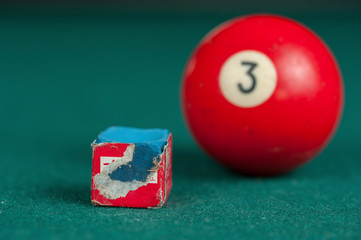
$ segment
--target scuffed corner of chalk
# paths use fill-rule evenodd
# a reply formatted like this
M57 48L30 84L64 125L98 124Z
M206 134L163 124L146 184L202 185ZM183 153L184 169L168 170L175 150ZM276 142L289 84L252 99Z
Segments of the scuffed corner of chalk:
M91 144L90 146L91 146L93 150L93 152L96 147L100 147L105 145L108 143L103 142L105 143L97 143L95 139Z
M158 205L156 206L148 207L148 209L157 209L162 208L165 203L166 199L165 197L165 193L161 190L163 189L159 189L158 193L157 194L159 198L160 201Z
M152 206L147 208L150 209L159 209L163 207L167 200L167 190L166 187L164 192L162 189L159 189L157 193L157 197L159 200L159 204L156 206ZM167 141L163 149L163 153L166 157L166 163L171 157L171 151L168 150L168 148L169 142ZM164 186L167 187L167 185Z

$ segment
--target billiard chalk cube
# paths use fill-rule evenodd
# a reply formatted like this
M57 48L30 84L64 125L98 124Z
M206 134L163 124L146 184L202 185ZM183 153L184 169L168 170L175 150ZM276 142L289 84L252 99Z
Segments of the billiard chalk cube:
M156 129L141 129L122 127L110 127L100 134L92 144L93 154L92 172L91 193L91 200L94 205L126 207L145 208L158 208L164 205L169 195L172 185L172 135L168 130Z

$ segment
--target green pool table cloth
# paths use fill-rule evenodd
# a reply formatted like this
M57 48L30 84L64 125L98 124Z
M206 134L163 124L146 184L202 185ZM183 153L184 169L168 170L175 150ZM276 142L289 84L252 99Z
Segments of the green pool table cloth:
M286 15L304 23L319 34L328 44L338 60L344 76L346 95L344 114L339 130L325 151L310 163L289 174L268 178L247 177L233 173L212 160L199 149L189 134L182 119L179 101L179 86L184 65L189 55L202 36L218 24L236 15L222 14L186 15L129 14L105 13L93 14L60 12L45 13L1 12L0 17L0 133L0 239L244 239L361 239L361 159L360 142L361 128L360 93L361 15ZM91 154L90 144L101 130L113 125L152 128L168 128L174 136L173 175L174 185L167 203L163 208L155 210L102 207L93 207L90 200Z

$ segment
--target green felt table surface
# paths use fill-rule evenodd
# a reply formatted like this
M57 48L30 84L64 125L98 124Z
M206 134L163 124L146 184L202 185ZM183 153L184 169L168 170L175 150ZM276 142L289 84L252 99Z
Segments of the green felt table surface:
M329 15L286 15L301 21L318 33L330 46L338 60L345 80L346 98L344 115L338 132L326 150L312 162L289 174L270 178L253 178L234 174L206 156L193 141L183 122L179 102L179 86L184 65L192 50L204 34L220 23L237 15L231 14L171 14L69 13L61 12L38 12L34 14L1 12L0 19L0 239L243 239L361 239L361 121L360 94L361 14ZM102 207L93 207L90 200L91 156L90 144L101 130L113 125L152 128L167 128L174 133L174 157L173 162L174 184L168 201L163 208L156 210Z

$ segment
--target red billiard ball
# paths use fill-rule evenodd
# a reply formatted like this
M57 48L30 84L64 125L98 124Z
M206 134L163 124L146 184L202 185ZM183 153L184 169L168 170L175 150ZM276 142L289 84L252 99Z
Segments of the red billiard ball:
M260 175L272 175L286 172L296 168L313 158L327 145L336 129L341 118L344 98L342 76L336 61L326 44L313 32L306 27L290 19L272 15L250 15L228 21L215 28L203 38L192 54L185 68L181 91L183 115L192 134L201 147L216 160L232 169L245 174Z

